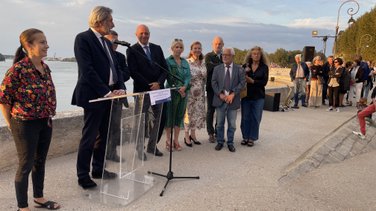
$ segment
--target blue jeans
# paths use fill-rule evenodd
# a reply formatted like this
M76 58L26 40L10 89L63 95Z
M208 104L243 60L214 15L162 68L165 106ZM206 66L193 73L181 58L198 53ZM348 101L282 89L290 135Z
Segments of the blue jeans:
M298 106L298 102L300 98L303 106L305 104L306 92L305 94L306 83L305 79L301 79L299 78L294 80L294 99L295 103L294 106Z
M254 141L258 140L259 136L259 128L262 117L263 108L264 104L264 99L251 100L249 99L243 98L241 101L241 130L243 138L247 140L250 139Z
M228 127L227 132L227 145L233 145L234 135L236 128L236 122L237 110L235 109L228 109L228 104L224 102L221 106L217 107L216 108L215 113L216 111L216 119L217 123L216 127L217 135L217 142L220 144L224 144L224 127L226 116L227 118L227 123Z

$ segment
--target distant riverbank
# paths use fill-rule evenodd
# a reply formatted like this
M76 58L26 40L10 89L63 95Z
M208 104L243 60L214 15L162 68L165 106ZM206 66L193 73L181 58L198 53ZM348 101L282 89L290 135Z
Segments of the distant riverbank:
M56 88L57 96L57 112L74 111L81 110L81 108L74 106L70 105L73 90L77 81L77 62L47 61L45 61L49 66L51 70L54 83ZM269 78L274 77L274 81L268 81L267 88L284 87L291 84L289 76L289 69L283 68L271 68L269 75ZM12 64L12 60L8 59L4 62L0 62L0 79L2 80L4 76L6 71L10 68ZM133 80L131 79L126 82L127 89L129 93L133 91ZM1 116L0 121L0 125L4 125L3 119ZM131 101L133 99L128 99Z

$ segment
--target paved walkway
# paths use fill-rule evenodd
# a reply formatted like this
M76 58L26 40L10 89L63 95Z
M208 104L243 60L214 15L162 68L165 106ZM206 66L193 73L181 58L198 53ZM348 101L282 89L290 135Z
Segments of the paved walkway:
M126 207L104 204L94 200L90 200L87 196L90 192L82 190L77 184L75 173L76 153L49 160L47 164L45 188L45 196L61 203L63 210L376 210L376 186L375 179L376 173L375 150L335 164L328 164L303 175L297 179L283 184L279 182L286 167L298 158L311 147L346 121L355 116L355 108L346 107L342 109L340 113L325 111L326 106L318 109L306 108L285 112L264 112L261 128L261 136L259 142L252 148L240 146L241 134L239 128L236 132L236 153L231 153L225 148L219 152L214 150L215 144L208 143L205 130L199 131L198 136L204 144L200 146L195 145L192 150L184 146L183 151L173 153L173 171L176 176L200 176L200 180L174 180L169 184L163 197L158 196L165 183L165 178L158 178L159 182L148 192L140 198ZM16 210L16 205L13 181L15 170L0 173L0 210ZM162 158L146 161L147 165L152 165L154 170L163 173L168 171L168 157L166 152ZM165 148L162 140L159 149ZM240 115L236 126L240 126ZM30 205L33 206L32 199L29 199Z

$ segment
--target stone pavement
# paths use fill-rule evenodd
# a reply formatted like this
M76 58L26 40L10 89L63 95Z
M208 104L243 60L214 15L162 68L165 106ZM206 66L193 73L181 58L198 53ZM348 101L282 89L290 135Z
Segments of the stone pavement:
M375 128L367 128L367 145L352 134L342 134L338 132L345 127L347 131L357 128L354 107L343 108L340 113L325 111L327 107L317 109L303 108L286 112L272 112L264 111L260 134L260 139L253 148L240 145L241 137L240 128L236 132L236 153L231 153L225 148L218 152L214 150L215 144L208 143L205 129L200 131L196 134L203 145L196 145L191 149L184 146L182 152L173 152L173 171L175 176L200 176L200 180L171 180L163 197L158 196L165 183L166 179L155 177L160 181L148 192L137 200L125 207L100 203L85 196L88 192L81 189L77 184L75 173L76 153L70 154L47 161L45 188L45 196L62 204L62 210L376 210L376 185L375 181L376 171L376 164L374 160L376 153L372 147L366 147L372 143ZM16 205L13 182L15 169L0 173L0 210L16 210ZM162 158L146 161L151 163L157 171L163 173L168 171L168 157L165 149L166 154ZM301 164L311 160L318 153L318 149L323 146L333 146L328 152L324 152L320 164L312 165ZM324 160L336 152L337 147L344 155L333 163ZM365 146L355 155L350 153L353 146L360 144ZM335 146L331 144L327 145L332 139L337 140ZM158 147L164 149L164 137ZM344 152L343 145L351 148ZM236 125L240 127L240 114ZM30 197L30 207L34 206ZM181 145L183 138L183 133L181 133ZM352 144L348 143L349 139L353 140ZM33 193L29 191L29 198Z

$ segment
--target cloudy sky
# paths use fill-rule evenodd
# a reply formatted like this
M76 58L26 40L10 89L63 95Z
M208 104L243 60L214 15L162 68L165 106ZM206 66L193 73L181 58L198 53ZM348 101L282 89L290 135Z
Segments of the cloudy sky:
M151 33L150 41L161 45L166 55L170 55L169 48L171 40L175 38L182 38L188 48L193 41L198 40L202 42L204 53L210 51L211 40L216 35L222 36L226 46L242 49L248 49L256 44L262 47L270 54L280 47L289 50L302 50L304 46L315 46L317 51L323 50L323 44L320 38L311 38L312 29L318 30L320 35L334 35L337 19L338 9L345 0L268 0L264 1L248 0L185 0L181 1L175 0L108 0L104 1L90 0L0 0L1 33L0 46L0 53L7 54L13 54L19 45L18 35L25 29L33 27L44 31L50 44L49 56L66 57L73 57L73 45L76 34L88 29L88 15L94 6L101 5L113 8L113 16L116 30L120 35L119 39L133 43L137 42L134 33L137 25L143 23L149 26ZM339 22L340 30L346 29L349 17L346 12L349 7L356 7L355 3L345 3L340 11ZM375 0L358 0L360 7L359 11L354 17L355 19L375 7ZM328 39L327 54L331 53L333 39ZM120 52L125 52L126 47L120 47Z

